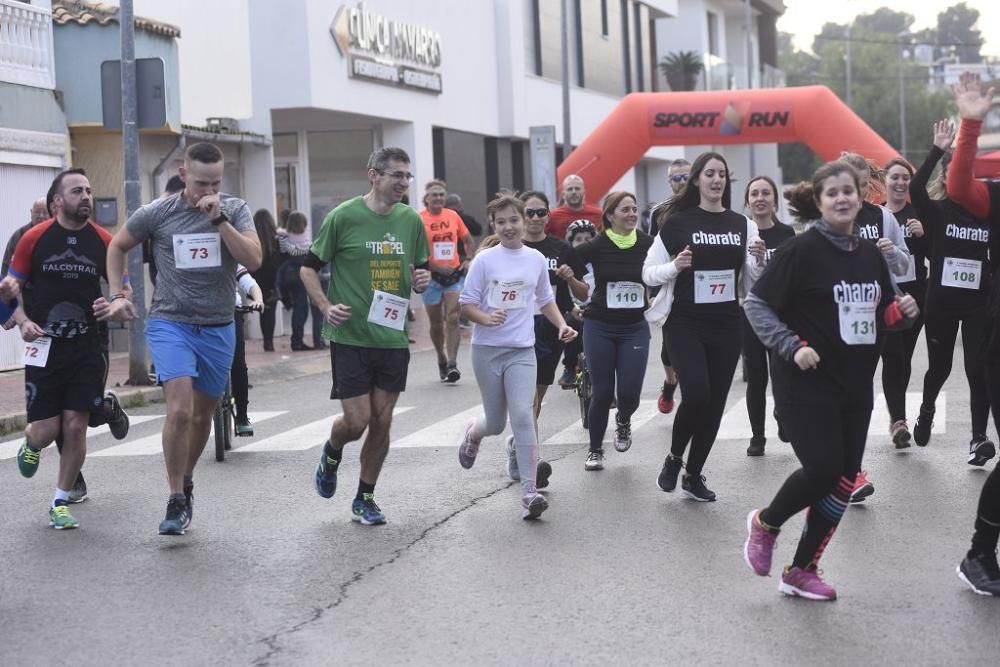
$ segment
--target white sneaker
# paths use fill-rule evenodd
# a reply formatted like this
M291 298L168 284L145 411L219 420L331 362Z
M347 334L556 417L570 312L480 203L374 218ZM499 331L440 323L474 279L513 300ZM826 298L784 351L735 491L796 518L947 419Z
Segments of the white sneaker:
M516 449L514 443L514 435L509 435L506 440L507 464L507 470L511 479L515 481L520 481L519 469L516 454Z
M538 519L544 511L548 509L548 503L547 498L536 492L531 494L527 494L522 497L522 519L527 520L531 520Z
M462 439L459 444L458 455L461 466L466 469L470 469L474 464L480 447L481 439L477 440L474 437L475 420L471 420L468 424L464 432Z
M590 451L585 464L585 470L590 471L596 471L603 470L604 466L603 465L604 455L602 451Z

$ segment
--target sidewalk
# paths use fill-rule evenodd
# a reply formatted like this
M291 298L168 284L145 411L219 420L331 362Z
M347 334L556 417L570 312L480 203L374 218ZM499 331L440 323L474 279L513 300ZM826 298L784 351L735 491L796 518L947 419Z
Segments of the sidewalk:
M263 352L261 339L246 340L246 358L251 385L290 380L308 375L330 372L330 350L291 352L289 337L275 338L275 352ZM19 431L25 427L26 421L24 398L24 376L23 369L0 373L0 436ZM115 392L126 409L152 402L161 402L163 398L162 388L154 385L139 387L127 385L129 370L128 354L123 352L111 354L107 389ZM417 319L410 324L410 336L415 341L410 348L413 353L433 350L425 312L419 306L413 309ZM462 337L467 344L471 332L463 329ZM311 337L307 335L306 343L311 344Z

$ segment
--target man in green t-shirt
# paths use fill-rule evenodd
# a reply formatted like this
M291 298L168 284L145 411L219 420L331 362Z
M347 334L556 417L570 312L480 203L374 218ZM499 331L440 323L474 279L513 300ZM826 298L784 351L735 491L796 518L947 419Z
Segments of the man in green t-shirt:
M320 496L330 499L336 491L338 469L344 445L368 433L361 452L361 467L358 491L352 505L352 519L366 525L385 524L385 517L373 500L375 486L388 450L392 413L399 394L405 389L409 359L407 310L411 291L424 292L430 281L428 245L422 220L414 210L401 203L412 181L409 156L400 148L383 148L375 151L368 160L368 178L372 188L367 194L345 201L327 215L299 274L311 298L325 315L324 338L330 340L333 383L331 399L341 399L343 412L333 423L329 440L325 443L315 478L315 487ZM318 272L324 265L333 262L328 294L323 293Z

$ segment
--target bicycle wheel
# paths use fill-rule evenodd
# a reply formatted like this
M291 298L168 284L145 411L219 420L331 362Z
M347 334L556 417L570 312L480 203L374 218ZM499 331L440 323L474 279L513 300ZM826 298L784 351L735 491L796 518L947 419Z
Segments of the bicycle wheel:
M581 414L582 425L585 429L589 428L589 411L591 400L591 384L589 372L585 369L579 373L577 380L577 391L579 399Z
M227 451L231 449L235 430L234 424L235 418L234 403L231 397L227 405L228 407L224 413L224 449Z
M216 408L213 417L213 426L215 446L215 457L217 461L222 462L225 457L226 442L225 438L226 424L228 417L224 405L220 403Z

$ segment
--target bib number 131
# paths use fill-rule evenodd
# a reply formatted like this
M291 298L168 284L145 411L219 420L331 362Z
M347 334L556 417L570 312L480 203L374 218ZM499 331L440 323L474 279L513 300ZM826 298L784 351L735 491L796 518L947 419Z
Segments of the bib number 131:
M876 304L859 303L839 304L839 321L841 338L847 345L873 345L876 341Z

